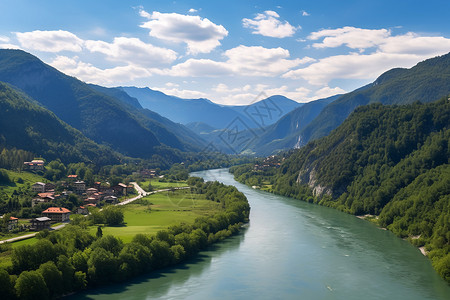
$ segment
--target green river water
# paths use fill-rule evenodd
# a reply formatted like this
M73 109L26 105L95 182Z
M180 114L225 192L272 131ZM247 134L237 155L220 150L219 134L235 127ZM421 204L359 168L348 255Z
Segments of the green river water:
M208 250L203 252L195 259L175 268L170 268L141 277L122 285L109 286L74 295L68 299L137 299L341 299L407 299L450 299L450 287L433 269L429 260L416 248L387 231L378 228L368 222L335 210L252 189L235 181L227 169L197 172L193 175L235 186L247 196L251 206L250 223L239 235L232 237Z

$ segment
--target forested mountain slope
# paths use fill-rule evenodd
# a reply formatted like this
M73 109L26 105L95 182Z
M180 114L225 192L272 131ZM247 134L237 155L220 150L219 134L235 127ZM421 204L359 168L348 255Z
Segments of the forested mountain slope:
M198 151L206 147L206 142L198 136L198 135L182 124L176 123L164 117L153 111L142 107L137 99L128 95L128 94L121 89L117 88L108 88L95 85L89 85L93 88L103 93L116 98L123 102L132 115L153 132L160 142L168 146L185 151Z
M450 168L449 164L450 152L450 100L446 97L436 102L425 104L418 103L398 106L386 106L379 104L373 104L357 108L343 124L326 137L309 143L287 157L278 169L254 170L252 166L234 169L237 179L253 185L266 181L271 182L273 191L280 194L336 208L354 214L362 215L367 214L377 215L379 224L402 237L410 237L412 242L418 246L425 245L436 269L446 280L450 281Z
M97 90L75 78L66 75L49 66L30 54L19 50L0 50L0 79L17 87L57 115L61 119L82 132L88 137L99 143L105 144L126 155L134 157L148 158L157 152L157 148L165 143L158 139L157 135L164 136L166 142L170 140L175 147L184 150L184 137L177 137L158 122L153 122L148 115L144 117L135 115L131 108L132 104L125 105L123 101Z
M263 129L251 147L254 152L259 155L269 155L280 150L291 149L302 142L298 140L300 132L317 117L324 108L330 103L337 99L342 95L336 95L334 96L309 102L304 104L288 113L275 123Z
M337 100L329 104L299 135L298 138L304 146L308 141L328 135L334 129L339 126L356 107L372 103L393 104L408 104L419 101L424 103L434 101L450 94L450 53L445 55L426 60L409 69L396 68L386 72L370 85L366 87L344 95Z
M31 152L35 155L44 157L48 160L61 159L64 163L79 162L91 162L101 165L118 163L120 156L105 146L100 146L85 137L82 133L68 125L56 117L53 113L42 107L22 93L15 90L11 87L4 83L0 82L0 150L5 149L19 149Z

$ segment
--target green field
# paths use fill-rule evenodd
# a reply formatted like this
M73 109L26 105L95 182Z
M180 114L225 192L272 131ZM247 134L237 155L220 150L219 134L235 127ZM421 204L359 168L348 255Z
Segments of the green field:
M25 186L30 185L30 186L37 182L44 182L48 181L46 180L41 176L37 175L33 173L22 171L24 172L19 172L7 170L8 175L11 180L13 183L9 185L0 185L0 191L3 191L10 195L14 192L14 190L18 189ZM19 183L18 184L17 179L22 177L23 183Z
M147 234L151 234L155 233L159 230L164 229L172 225L180 223L192 223L197 217L212 214L220 209L218 203L205 199L205 195L192 194L187 190L180 190L172 192L161 192L146 197L140 200L138 204L128 204L123 207L124 211L125 226L117 227L102 227L103 235L113 235L120 238L126 243L131 241L134 235L140 233ZM90 229L91 234L95 235L98 226L92 226Z
M141 183L140 185L143 186L147 186L149 182L152 186L154 190L164 189L174 187L184 187L188 186L185 181L169 182L160 182L159 179L151 179L150 181L146 181Z
M145 234L153 234L160 230L179 223L191 223L198 217L212 214L221 209L219 203L204 199L206 195L193 194L188 190L177 190L172 192L162 192L156 193L141 199L135 203L131 203L123 206L125 226L115 227L106 226L102 227L103 235L113 235L119 238L125 243L130 242L135 235L140 233ZM28 239L11 243L12 248L21 245L37 243L37 238ZM0 255L0 267L7 266L11 264L10 256L4 253ZM181 183L161 183L158 189L166 188L170 186L162 184L171 184L176 187L181 186ZM97 226L91 226L89 229L91 234L95 235L97 230Z

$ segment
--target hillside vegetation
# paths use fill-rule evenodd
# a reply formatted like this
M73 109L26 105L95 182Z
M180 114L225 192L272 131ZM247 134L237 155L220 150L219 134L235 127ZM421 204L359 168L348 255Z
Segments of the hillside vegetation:
M392 104L409 104L419 101L423 103L431 102L435 100L450 94L450 53L445 55L426 60L409 69L394 68L388 71L383 74L375 81L371 84L344 95L323 109L321 113L303 130L299 136L303 146L309 141L328 135L331 131L339 126L356 107L373 103Z
M38 103L4 83L0 82L0 151L1 149L0 160L1 166L11 168L23 165L23 162L33 157L32 153L45 157L49 160L61 159L63 161L68 163L73 162L91 161L97 164L110 164L119 162L118 154L106 147L98 145L85 137L82 133L63 122L47 109L42 107ZM23 150L21 151L17 150L13 151L14 148ZM20 161L15 161L17 157Z
M309 143L304 147L288 155L278 169L270 168L256 171L250 164L232 169L237 179L251 185L267 184L276 193L335 208L350 213L360 215L370 214L378 216L377 222L401 237L408 237L417 246L425 246L436 269L443 278L450 282L450 200L450 168L449 164L450 150L450 101L446 98L430 104L415 103L403 106L386 106L375 104L358 108L345 122L327 137Z

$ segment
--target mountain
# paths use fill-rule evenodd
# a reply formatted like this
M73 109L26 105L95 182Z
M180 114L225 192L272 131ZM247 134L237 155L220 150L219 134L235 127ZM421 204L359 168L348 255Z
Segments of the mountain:
M64 163L77 162L93 162L100 165L119 163L120 156L105 146L101 146L86 138L82 133L65 123L55 116L55 114L39 105L38 103L21 92L17 91L7 84L0 82L0 149L10 149L15 148L31 152L38 156L44 157L48 160L61 159Z
M331 131L339 126L356 107L372 103L393 104L407 104L419 101L425 103L433 101L450 94L450 53L445 55L426 60L409 69L398 68L388 71L383 74L373 83L365 87L344 95L339 99L326 106L323 110L298 136L301 145L305 145L310 140L328 135Z
M193 122L202 122L216 128L224 128L237 117L241 118L250 124L251 120L230 108L221 106L203 98L197 99L184 99L173 96L170 96L158 91L152 90L148 88L124 87L119 87L124 91L131 96L137 98L142 106L155 112L175 122L186 124Z
M313 120L317 117L322 110L330 103L337 99L342 95L336 95L334 96L309 102L304 104L288 113L275 123L263 129L251 147L254 152L259 155L269 155L278 151L293 148L298 142L299 133Z
M280 95L275 95L249 105L237 106L226 106L238 112L242 115L244 115L251 119L252 123L248 126L252 128L264 127L272 124L278 121L282 117L293 110L302 106L303 104L290 99Z
M148 128L154 133L158 140L168 146L185 151L198 151L202 149L206 146L206 142L195 133L182 124L176 123L148 109L142 108L142 107L136 98L130 96L125 92L118 88L108 88L95 85L89 85L98 91L116 98L122 101L130 112Z
M313 141L278 160L282 164L278 167L271 167L269 159L264 163L269 166L257 170L253 165L238 167L233 171L237 179L251 185L267 182L273 191L279 194L335 208L350 213L360 215L370 214L379 216L373 220L403 238L407 238L417 246L425 246L436 270L450 283L449 247L450 189L450 100L447 96L441 100L426 104L392 105L386 106L379 103L358 107L339 127L326 137Z
M207 134L212 132L217 129L205 123L201 122L193 122L186 124L187 125L185 126L194 132L199 135L203 134Z
M77 79L66 75L47 65L32 55L20 50L0 50L0 80L8 83L18 88L53 112L62 120L81 131L84 135L98 143L105 144L126 155L134 157L148 158L157 152L157 148L166 144L161 140L164 136L166 142L170 141L172 145L181 150L185 149L184 136L178 137L174 134L166 136L165 134L170 131L158 122L150 119L151 112L136 117L132 108L137 109L135 101L128 98L130 102L124 105L124 94L119 95L117 91L108 95Z
M156 112L169 119L182 124L187 124L195 122L200 122L212 127L220 129L227 128L234 120L238 119L245 123L249 128L257 128L266 126L275 122L285 114L302 104L298 103L283 96L273 96L247 106L229 106L216 104L207 99L202 98L198 99L184 99L164 94L164 93L147 88L127 87L119 87L124 91L131 96L137 98L142 106Z

